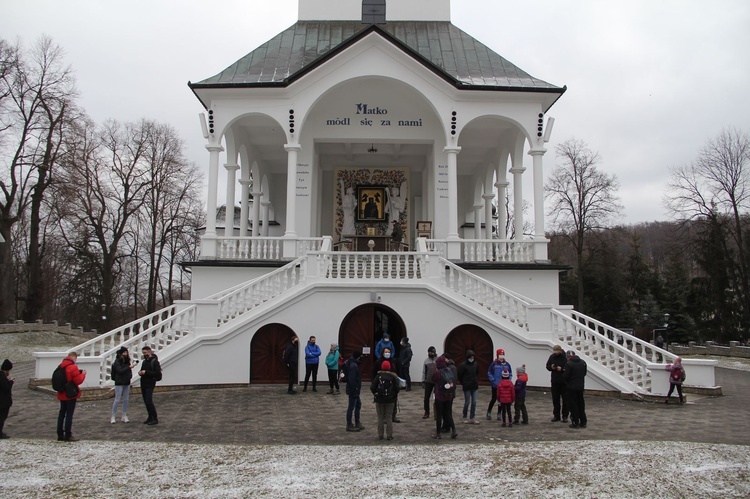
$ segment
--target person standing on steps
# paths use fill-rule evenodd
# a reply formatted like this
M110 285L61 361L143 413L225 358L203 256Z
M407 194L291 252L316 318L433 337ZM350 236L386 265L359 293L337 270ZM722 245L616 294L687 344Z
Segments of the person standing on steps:
M289 380L288 381L288 389L287 393L292 395L298 393L293 388L297 382L298 374L297 365L298 367L298 338L295 334L291 339L284 352L283 357L283 363L287 368Z
M73 383L77 388L75 396L69 396L65 391L57 393L57 397L60 402L60 409L58 414L57 431L58 441L66 441L71 442L79 440L72 433L72 422L77 400L81 397L80 386L85 380L87 371L79 369L76 363L77 357L77 352L70 352L60 365L65 371L67 383Z
M327 368L329 383L329 390L326 394L339 394L339 383L338 378L340 355L339 348L336 343L331 343L329 351L325 359L325 363Z
M347 424L346 431L353 432L361 431L365 428L361 423L360 415L361 411L361 400L360 396L361 388L360 358L362 354L360 351L355 351L347 361L344 366L346 373L346 392L349 398L346 416ZM354 417L354 423L352 423L352 417Z
M13 364L9 359L5 359L0 367L0 439L6 439L10 438L4 431L4 425L9 413L10 408L12 405L12 389L15 379L10 377L10 372L13 368Z
M111 379L114 381L115 397L112 407L111 416L111 424L116 423L117 406L122 402L122 415L121 420L124 424L129 422L127 414L129 403L129 394L132 375L132 368L135 367L131 362L127 347L123 346L117 352L116 358L111 367Z
M553 404L553 415L552 422L556 422L561 421L561 415L563 424L568 421L569 409L569 405L567 399L566 387L563 375L567 360L565 353L560 345L554 345L553 350L546 364L546 369L551 372L551 392Z
M567 391L568 401L570 408L571 428L586 428L587 424L587 418L585 410L584 393L585 377L587 374L587 364L570 349L567 353L567 361L563 375Z
M317 376L319 365L319 358L322 352L317 344L316 346L316 337L311 335L305 349L305 355L306 373L305 375L303 392L307 392L308 382L312 373L312 391L317 393Z
M435 385L432 381L432 377L435 371L436 367L435 363L437 355L436 354L436 350L434 346L430 346L428 349L428 355L423 364L422 382L424 390L424 413L421 419L429 419L430 415L431 397Z
M157 381L162 380L162 373L160 364L158 358L153 352L150 346L146 345L142 349L143 360L139 374L141 378L141 394L148 413L148 417L144 424L151 425L158 425L158 415L153 400L153 395Z

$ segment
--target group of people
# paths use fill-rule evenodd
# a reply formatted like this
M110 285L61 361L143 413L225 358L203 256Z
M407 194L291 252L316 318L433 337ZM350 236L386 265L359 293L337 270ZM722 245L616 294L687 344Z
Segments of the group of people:
M567 423L570 415L570 428L587 428L587 418L585 410L584 392L585 378L587 374L587 364L571 350L565 352L560 345L554 345L553 352L546 362L546 369L551 372L551 391L553 402L553 417L551 421Z

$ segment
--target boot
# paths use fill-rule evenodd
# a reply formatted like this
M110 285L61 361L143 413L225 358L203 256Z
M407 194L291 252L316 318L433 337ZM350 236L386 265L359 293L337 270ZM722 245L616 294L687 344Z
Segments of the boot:
M357 427L351 424L347 424L346 431L349 432L357 432L361 430Z

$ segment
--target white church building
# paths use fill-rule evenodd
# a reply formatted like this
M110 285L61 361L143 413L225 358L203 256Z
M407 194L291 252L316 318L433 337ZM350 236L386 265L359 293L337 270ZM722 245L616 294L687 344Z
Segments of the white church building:
M554 344L576 351L588 364L587 389L635 396L664 395L670 385L663 365L675 356L559 303L559 274L565 268L549 263L545 233L544 166L554 119L547 115L567 89L530 75L451 23L449 0L300 0L297 22L216 75L188 84L202 107L201 124L206 141L208 173L207 219L199 261L185 263L192 273L192 297L76 347L79 364L89 371L85 387L109 387L109 369L119 345L127 345L136 359L146 343L156 349L165 373L160 386L285 384L287 375L280 356L292 335L299 335L301 348L312 335L325 354L330 343L339 343L342 354L364 351L363 374L370 376L375 344L387 331L395 343L407 336L414 352L410 376L420 382L423 360L430 345L461 363L467 350L474 350L483 376L499 347L513 366L526 364L531 386L548 386L549 375L544 366ZM686 361L690 384L715 390L714 361ZM37 378L47 378L59 361L59 353L37 353ZM225 197L227 207L239 206L238 225L217 220L218 198ZM304 349L300 348L300 376L304 375ZM208 371L195 369L195 365L221 366ZM533 225L533 234L524 234L524 225ZM319 376L326 379L322 361Z

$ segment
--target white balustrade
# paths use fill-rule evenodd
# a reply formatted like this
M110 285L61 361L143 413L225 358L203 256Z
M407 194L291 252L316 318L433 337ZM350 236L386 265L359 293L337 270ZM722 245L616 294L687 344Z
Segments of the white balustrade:
M324 276L328 279L341 280L383 279L394 280L409 280L420 279L422 275L421 255L413 252L331 252L327 253L318 253L321 257L316 260L320 264L319 275Z

